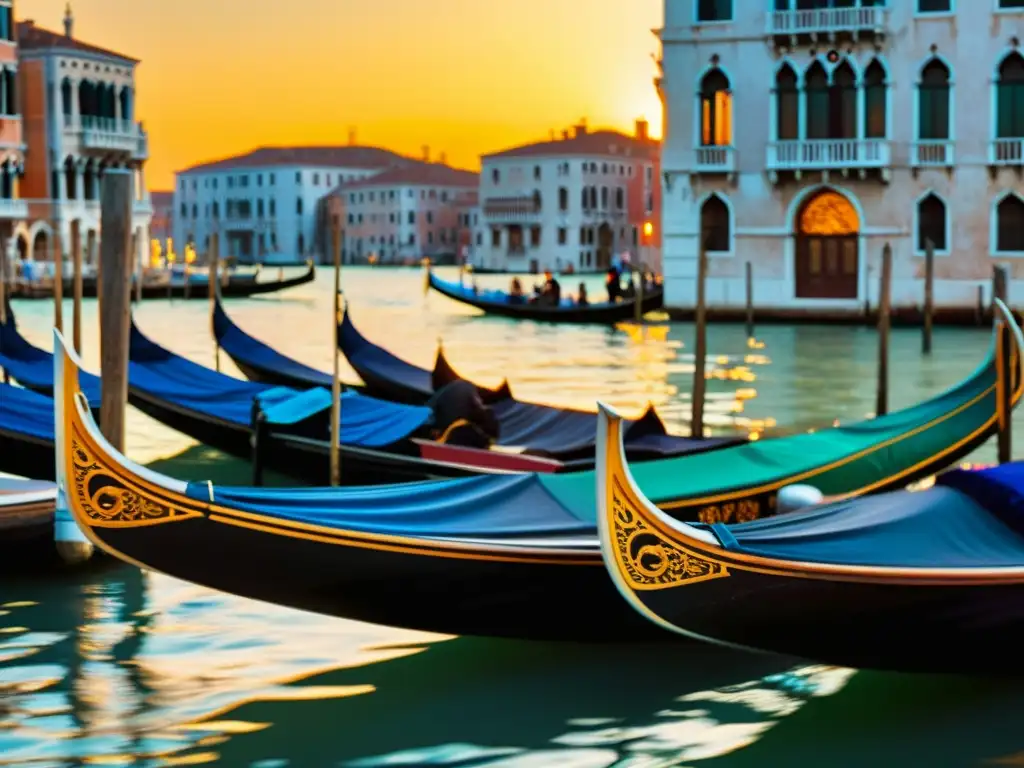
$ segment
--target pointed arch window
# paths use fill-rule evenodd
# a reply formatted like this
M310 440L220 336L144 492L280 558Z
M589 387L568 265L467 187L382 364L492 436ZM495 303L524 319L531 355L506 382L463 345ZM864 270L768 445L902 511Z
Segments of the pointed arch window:
M1008 55L1000 65L997 86L997 138L1024 138L1024 57L1014 51Z
M701 207L701 240L707 252L731 252L731 238L730 215L728 204L715 192L705 200Z
M996 210L996 251L1003 253L1019 253L1024 252L1024 201L1011 192L1003 198L999 203Z
M950 71L939 59L932 59L922 70L918 96L919 136L920 140L941 140L950 138Z
M947 208L945 202L934 193L930 193L918 202L917 211L917 250L922 253L926 251L927 242L930 240L936 252L944 252L948 250L947 233Z
M865 98L864 125L864 138L885 138L887 132L886 128L887 118L887 97L886 74L884 68L879 61L873 60L864 72L864 94Z
M777 118L776 125L777 139L781 141L788 140L794 140L799 138L799 98L798 79L797 75L791 66L785 63L776 75L776 108Z
M716 68L708 72L702 79L700 88L701 146L730 146L732 142L732 97L729 80L720 69Z

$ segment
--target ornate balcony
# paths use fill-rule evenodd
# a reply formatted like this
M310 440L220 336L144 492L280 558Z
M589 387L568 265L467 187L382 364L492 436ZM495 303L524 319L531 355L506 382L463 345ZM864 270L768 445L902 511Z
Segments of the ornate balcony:
M891 145L887 139L809 139L772 142L767 147L766 167L773 183L777 182L779 173L791 173L798 179L803 172L821 172L827 174L834 171L847 176L852 170L864 178L869 170L881 172L882 179L888 181L891 164Z
M700 146L694 150L694 172L700 174L732 174L736 171L735 158L736 152L733 146Z
M937 140L919 140L912 143L911 150L911 166L915 168L930 167L953 167L955 159L954 141L947 139L939 139Z
M1024 166L1024 138L1000 138L991 142L989 152L989 165L993 167L1019 167Z
M18 199L0 198L0 220L22 220L28 218L28 201L23 199Z
M856 7L798 10L794 9L770 11L767 15L767 34L775 38L784 38L792 44L802 39L814 42L820 40L835 41L838 37L883 36L887 26L888 8L881 5L864 5Z
M83 149L105 152L125 152L138 159L148 158L148 137L140 124L132 121L88 116L81 117L77 125L71 116L65 115L65 131L80 136Z
M523 195L511 197L497 197L485 199L483 205L483 213L486 220L493 223L532 223L540 221L541 209L539 201L533 196Z

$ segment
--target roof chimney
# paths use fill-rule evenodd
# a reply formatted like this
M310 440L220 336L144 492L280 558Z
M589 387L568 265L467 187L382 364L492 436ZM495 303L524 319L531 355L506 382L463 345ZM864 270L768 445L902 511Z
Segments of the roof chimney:
M567 130L562 130L561 135L562 140L568 140L569 138L569 130L565 129Z
M422 158L423 162L430 162L430 149L428 145L423 145L421 149L422 153Z
M355 127L350 127L348 133L348 145L352 146L356 145L357 132Z
M442 165L446 165L447 163L447 159L446 152L441 152L439 155L438 163Z
M70 2L67 2L65 10L65 14L63 20L64 30L66 38L73 38L73 32L74 18L73 16Z
M581 118L580 122L575 126L575 137L586 136L588 131L586 118Z
M642 118L635 121L635 138L641 141L645 141L648 140L648 121Z

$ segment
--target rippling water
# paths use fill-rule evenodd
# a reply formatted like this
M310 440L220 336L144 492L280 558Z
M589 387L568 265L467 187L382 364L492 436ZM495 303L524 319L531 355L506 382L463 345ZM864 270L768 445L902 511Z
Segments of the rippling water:
M644 767L677 765L946 766L1024 764L1018 714L1024 709L1024 685L1009 681L869 673L698 646L589 646L451 638L320 617L225 595L133 568L110 566L57 575L0 581L0 766L134 765L325 766ZM484 319L436 294L425 297L419 271L351 269L342 281L356 324L367 336L415 363L430 367L439 337L453 366L482 383L495 384L506 374L519 398L590 407L598 397L630 413L652 401L673 430L688 429L692 327L675 323L640 334L596 328L555 327ZM709 329L709 425L716 431L758 431L862 419L874 408L875 335L866 329L763 326L752 345L737 325ZM330 369L330 278L323 274L317 282L281 296L228 303L232 317L254 334L308 364ZM938 330L932 358L921 358L917 331L895 331L892 341L891 408L907 406L960 380L983 358L990 340L987 330ZM247 469L131 410L126 447L134 459L159 462L160 470L184 478L245 482ZM135 311L139 326L158 342L201 363L214 365L205 302L147 302ZM26 336L48 348L52 305L23 302L14 307ZM84 339L86 365L97 368L95 303L86 302ZM993 462L996 448L989 443L971 458ZM480 285L504 286L505 277L480 276ZM237 373L225 357L222 370Z

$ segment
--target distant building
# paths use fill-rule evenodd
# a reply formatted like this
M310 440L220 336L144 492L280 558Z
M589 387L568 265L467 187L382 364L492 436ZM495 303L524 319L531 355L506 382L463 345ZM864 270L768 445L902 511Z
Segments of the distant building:
M135 198L131 225L137 242L136 258L142 260L149 253L149 228L152 212L143 169L149 152L148 138L141 124L135 121L135 72L139 60L80 41L73 34L73 19L69 5L65 16L63 33L47 30L28 20L17 24L19 85L24 113L22 120L28 159L19 193L27 202L27 231L18 246L21 258L52 262L55 233L60 235L65 254L71 252L71 224L77 220L87 266L91 257L85 245L91 235L98 235L100 223L100 182L107 169L127 169L134 173ZM0 20L0 38L5 25Z
M343 234L343 258L346 263L366 263L370 261L393 263L429 257L435 260L454 261L464 247L472 242L472 212L475 205L479 178L478 173L455 169L443 164L418 163L407 167L390 169L379 174L340 185L326 199L328 221L339 220Z
M160 241L161 248L166 248L166 240L173 238L173 213L174 193L170 191L151 191L150 198L153 210L153 214L150 226L150 238Z
M17 258L19 242L23 255L28 247L28 203L22 199L21 185L25 170L25 150L18 79L18 50L12 5L10 1L0 1L0 244L8 258L8 269L13 272L12 262Z
M627 251L650 264L658 262L660 231L651 225L649 238L644 238L645 223L656 222L660 216L659 143L649 138L646 121L638 121L634 136L607 130L590 131L584 122L563 133L561 138L518 147L483 156L479 190L481 235L473 257L474 266L515 271L563 270L596 271L608 268L615 254Z
M702 243L710 256L706 295L710 306L740 308L745 302L745 263L752 262L757 308L857 313L878 305L881 254L887 242L892 247L892 304L898 308L922 304L926 242L934 244L935 304L975 306L980 286L989 299L993 264L1009 264L1017 282L1024 277L1024 198L1020 178L1024 167L1024 5L1018 0L917 0L913 2L797 0L710 2L702 0L665 0L660 89L665 111L663 164L666 303L674 307L693 307L699 250Z
M306 259L325 260L329 253L319 233L318 202L331 190L343 183L350 183L395 168L416 165L420 162L384 149L360 146L326 146L320 147L260 148L246 154L194 166L177 173L174 194L174 238L176 250L183 250L185 244L192 242L200 253L206 252L213 237L219 237L220 256L233 256L244 262L291 261Z

